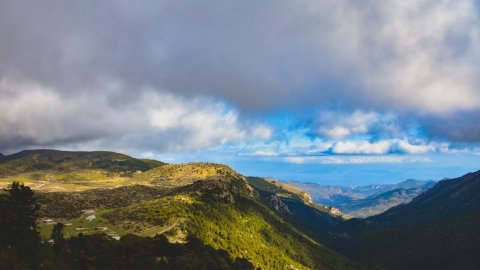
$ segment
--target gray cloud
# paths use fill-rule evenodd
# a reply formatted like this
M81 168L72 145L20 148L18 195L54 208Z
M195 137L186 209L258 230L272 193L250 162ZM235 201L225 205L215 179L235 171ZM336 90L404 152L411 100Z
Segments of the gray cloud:
M340 103L349 111L395 111L398 116L419 120L431 136L471 142L480 142L479 124L476 119L480 111L479 73L480 69L480 24L476 3L472 1L356 1L201 1L51 1L8 1L0 1L0 75L1 83L0 148L98 141L108 141L112 138L134 138L130 142L141 140L157 145L159 149L173 150L199 134L188 119L199 112L210 112L193 100L201 100L205 106L232 104L237 118L231 127L226 117L230 109L209 115L218 120L212 124L228 127L240 134L251 113L272 113L284 110L307 110ZM169 105L167 95L187 110L182 119L176 120L183 125L161 130L149 121L156 108ZM211 136L192 145L190 150L254 136L254 128L243 135L221 132L224 136ZM155 91L156 103L146 100L144 96ZM158 141L178 138L176 142L168 146ZM443 119L455 124L445 126Z
M27 147L56 146L67 146L73 148L103 148L137 150L153 149L157 151L176 151L195 150L237 141L254 139L259 140L269 139L272 133L271 128L261 123L239 119L237 111L227 107L222 103L204 98L188 99L178 97L165 92L151 90L142 90L134 100L123 104L112 104L105 93L100 91L94 96L78 94L73 97L65 97L53 90L36 84L16 84L6 81L0 81L0 108L7 108L2 114L0 124L0 150L12 151ZM103 88L107 93L121 87L121 85L107 84Z

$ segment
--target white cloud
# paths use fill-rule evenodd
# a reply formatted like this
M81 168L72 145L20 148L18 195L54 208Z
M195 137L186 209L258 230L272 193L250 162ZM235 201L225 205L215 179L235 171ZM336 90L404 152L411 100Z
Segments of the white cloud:
M289 163L299 164L303 164L307 163L312 164L357 164L380 163L401 163L424 162L432 162L431 158L423 157L394 156L380 155L382 156L318 156L286 157L284 160Z
M285 160L290 163L301 164L305 163L309 158L307 157L286 157Z
M381 141L372 143L367 141L361 141L357 142L351 141L341 141L336 143L335 143L331 149L331 152L335 154L385 154L389 152L392 145L391 141Z
M273 131L272 128L266 125L262 124L258 124L254 126L251 132L253 136L254 137L261 138L265 140L271 139L273 135Z
M333 154L366 154L364 155L373 154L385 154L392 153L421 154L438 151L442 149L448 148L448 146L436 143L429 143L411 144L408 140L404 139L391 139L389 140L383 140L375 142L363 141L340 141L334 144L330 150Z
M399 128L395 125L396 118L391 114L381 114L374 112L367 112L358 110L351 113L338 111L329 111L327 110L320 113L318 117L315 119L316 135L323 137L334 139L340 139L351 136L366 134L374 130L383 133L395 133Z
M246 155L256 156L271 157L278 156L278 153L274 151L270 150L258 150L253 152L249 154Z
M400 151L411 154L421 154L436 151L436 146L429 144L417 145L413 145L408 142L409 141L403 140L399 140L401 141L396 141L396 146Z

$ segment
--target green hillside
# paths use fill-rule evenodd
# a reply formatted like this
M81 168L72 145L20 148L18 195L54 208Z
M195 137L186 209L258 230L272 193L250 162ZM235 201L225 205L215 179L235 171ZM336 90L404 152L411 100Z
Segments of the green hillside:
M157 186L170 187L175 187L187 185L199 180L214 179L231 176L236 177L240 177L240 175L235 171L227 166L213 163L195 162L196 163L176 164L170 164L158 167L140 174L135 175L133 179L135 182L152 184Z
M274 183L265 179L248 180L228 166L211 163L164 164L160 162L135 159L121 154L106 152L67 152L48 150L33 150L7 156L0 163L2 181L6 184L12 181L21 181L37 190L35 197L40 206L38 220L42 240L49 240L56 222L64 223L63 233L69 245L75 246L79 237L87 237L85 241L107 242L95 247L108 258L109 251L133 236L143 239L166 237L169 243L178 247L189 256L200 256L198 252L205 252L211 258L190 257L199 263L215 258L223 263L221 269L230 269L244 263L251 264L259 269L357 269L361 267L328 248L292 221L297 217L297 208L309 209L327 219L341 220L333 215L328 208L313 204L306 193L296 188ZM155 256L144 249L144 245L152 245L148 240L134 240L142 256ZM284 202L293 208L291 212L283 212L272 198L282 198L277 203ZM168 262L176 261L181 257L168 253ZM122 240L108 245L109 237ZM147 269L156 263L146 262ZM72 261L77 254L71 251ZM198 240L200 245L190 245ZM106 238L95 238L103 234ZM95 265L97 258L90 262ZM183 261L182 266L188 265Z
M94 234L101 228L113 236L122 236L130 234L146 237L153 237L158 234L165 235L172 243L187 243L189 236L194 236L210 247L227 251L232 260L244 258L261 269L354 269L358 267L342 256L328 249L296 229L261 201L256 192L239 174L213 179L208 179L169 189L154 187L131 186L109 190L105 193L101 190L82 191L78 196L70 193L59 194L55 193L38 194L39 200L42 204L41 212L45 219L64 220L68 225L67 235L73 236L79 227L83 233ZM50 234L52 225L42 225L44 237ZM80 209L97 209L85 216ZM86 217L95 213L95 219L89 222ZM111 196L105 196L107 192Z
M170 230L166 233L172 241L177 242L185 241L185 235L192 234L216 249L224 249L234 258L245 258L261 269L352 269L356 267L343 257L331 251L308 237L296 229L259 201L246 182L239 179L232 179L228 181L206 180L162 198L117 209L104 216L117 226L127 229L134 223L144 226L166 228Z
M129 184L131 179L134 175L165 164L154 160L148 160L136 159L123 154L102 151L86 152L75 152L51 150L27 150L18 153L6 156L0 162L0 184L5 185L13 181L19 181L28 184L33 188L38 190L59 191L71 191L105 187L115 187Z

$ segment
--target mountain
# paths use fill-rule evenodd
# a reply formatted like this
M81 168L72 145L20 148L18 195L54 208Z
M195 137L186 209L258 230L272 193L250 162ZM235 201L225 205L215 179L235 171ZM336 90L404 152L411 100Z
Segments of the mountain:
M479 210L480 204L480 171L467 174L459 178L441 181L432 188L420 196L414 198L410 204L393 208L383 214L371 218L371 220L382 221L386 221L396 223L402 223L406 222L410 219L425 221L432 221L439 217L443 218L458 214L463 212L467 212Z
M420 194L424 192L428 185L426 185L420 188L414 188L406 189L402 188L396 189L379 194L372 195L366 198L362 199L351 200L350 202L341 204L339 207L340 209L349 215L357 217L367 217L375 215L384 212L392 207L410 202L414 198Z
M378 264L388 269L480 269L480 261L478 256L480 250L480 171L454 179L444 180L439 182L432 188L413 199L410 203L394 207L384 213L364 219L353 219L342 224L344 235L349 235L340 241L336 240L332 241L339 251L361 261Z
M363 203L357 208L366 209L394 200L409 200L413 193L420 193L409 202L397 205L380 214L364 218L350 218L335 207L316 204L308 193L294 185L267 178L245 177L226 165L201 162L181 164L167 164L156 161L142 160L111 152L66 152L46 150L35 150L10 155L0 162L3 181L26 179L35 189L34 199L39 203L38 220L32 215L33 224L38 224L43 243L39 243L43 269L206 269L452 269L480 269L480 210L480 171L454 179L440 181L423 193L424 181L409 180L395 185L380 185L361 187L327 187L328 191L339 190L345 194L349 192L364 199L349 197L350 203ZM12 217L19 217L18 211L8 211L8 202L15 206L19 201L8 199L8 189L0 191L0 238L9 239L23 235L3 233L10 227ZM0 265L17 265L23 258L0 242ZM62 248L48 243L59 235L65 237ZM57 222L63 222L64 228L59 232ZM96 179L94 173L103 174L104 178ZM70 176L60 180L59 175L64 173Z
M248 179L226 165L210 163L164 164L160 162L139 160L120 154L108 152L67 152L47 150L34 150L11 155L0 164L5 181L25 179L36 189L35 197L40 205L39 216L41 237L48 240L56 222L64 222L63 234L72 246L69 250L74 261L76 256L84 256L88 250L77 253L79 242L86 241L98 249L99 255L92 254L86 262L92 267L99 263L114 265L114 261L126 261L122 251L124 244L139 252L137 260L146 265L156 265L154 261L149 261L152 256L168 266L183 259L181 270L190 262L199 261L203 266L208 261L219 260L219 269L228 269L239 261L261 269L358 269L362 267L322 244L321 240L312 238L308 230L303 230L295 220L301 218L303 213L309 211L326 224L340 223L344 220L328 207L324 207L314 204L306 193L286 185L275 185L263 178ZM157 239L164 236L167 242L161 245L174 245L167 250L180 250L182 257L173 251L162 257L153 254L144 247L151 245L148 239ZM119 239L119 249L113 248L118 244L112 239ZM97 239L98 233L103 233L106 237ZM120 258L111 257L118 251ZM98 180L94 175L103 175ZM60 180L62 174L69 175ZM192 265L188 269L198 269ZM56 187L47 189L43 186Z
M0 162L0 184L5 185L14 181L20 181L30 185L35 189L40 190L62 191L83 190L94 188L109 187L115 187L129 184L134 175L166 164L155 160L139 159L133 158L126 155L112 152L99 151L89 152L75 152L52 150L26 150L14 154L5 156Z
M288 181L288 183L307 191L312 197L313 201L320 204L327 205L337 208L345 214L356 217L366 217L381 213L396 205L407 203L415 197L432 187L437 182L431 181L422 181L410 179L397 184L372 185L364 186L343 186L321 185L313 183L309 183L296 181Z

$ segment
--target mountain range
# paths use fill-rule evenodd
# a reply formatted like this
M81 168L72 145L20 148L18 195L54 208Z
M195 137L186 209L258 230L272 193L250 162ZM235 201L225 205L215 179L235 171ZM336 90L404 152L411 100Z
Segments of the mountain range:
M480 170L458 178L440 181L432 188L414 198L410 203L394 207L381 214L364 219L353 219L344 223L342 234L347 236L338 241L333 241L340 252L358 260L381 265L388 269L480 269L480 259L475 255L480 253Z
M344 213L353 217L366 217L375 215L383 212L394 206L407 203L417 196L435 185L436 181L423 181L411 179L395 184L379 184L363 186L346 186L322 185L314 183L295 181L285 181L287 184L295 186L309 193L312 197L313 201L319 204L331 206L337 208Z
M73 237L80 233L89 235L104 232L115 240L129 236L150 237L164 235L171 243L186 244L192 236L216 250L222 250L235 259L247 259L255 268L266 269L359 269L361 266L313 239L284 219L283 215L290 215L290 211L283 201L289 200L313 211L327 219L337 220L336 216L331 216L327 209L317 208L300 194L279 187L273 192L264 188L269 185L266 180L262 187L261 179L250 180L225 165L209 163L168 164L147 160L140 160L116 153L102 152L66 152L46 150L22 151L8 156L0 163L1 180L5 185L12 181L22 181L35 188L37 200L40 204L39 217L41 236L47 240L56 222L62 222L66 225L64 231L65 237Z
M168 164L158 161L137 159L121 154L109 152L69 152L50 150L31 150L5 156L0 162L0 182L6 189L14 181L20 181L32 187L39 206L37 218L41 237L47 247L61 221L67 247L60 258L43 261L42 265L57 265L49 269L226 269L479 269L480 235L480 171L457 178L435 182L408 181L395 185L372 188L352 187L349 192L365 198L390 197L412 189L421 189L427 185L434 185L407 203L397 205L383 213L365 218L349 218L333 206L317 204L314 194L293 185L267 178L245 177L226 165L202 162L181 164ZM0 265L21 265L11 257L0 248ZM55 262L62 261L62 268ZM0 208L3 200L0 193Z

